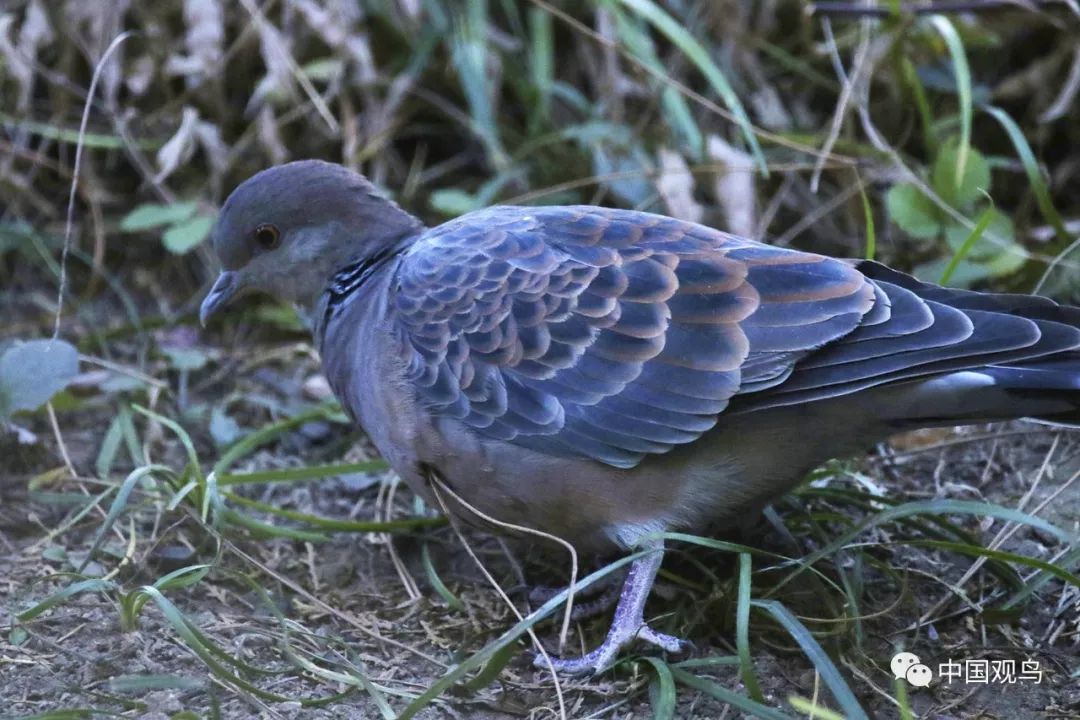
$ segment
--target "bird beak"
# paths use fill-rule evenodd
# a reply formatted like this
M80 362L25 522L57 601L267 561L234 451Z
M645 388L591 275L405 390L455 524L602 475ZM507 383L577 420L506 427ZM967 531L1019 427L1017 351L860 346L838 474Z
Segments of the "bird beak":
M202 303L200 309L200 324L205 327L209 318L216 312L230 303L236 296L241 286L237 273L233 271L222 271L208 294Z

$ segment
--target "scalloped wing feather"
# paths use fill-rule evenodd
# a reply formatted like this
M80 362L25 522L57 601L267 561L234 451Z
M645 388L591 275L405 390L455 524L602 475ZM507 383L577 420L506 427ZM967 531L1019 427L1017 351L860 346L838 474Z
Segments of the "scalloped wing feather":
M496 207L470 214L426 232L401 259L394 284L393 309L419 397L432 412L458 418L477 433L552 454L586 457L618 467L633 467L643 458L695 440L712 427L732 397L743 388L759 390L783 383L799 359L857 329L864 318L883 323L885 311L871 312L881 294L853 265L826 257L763 245L697 225L651 214L583 206L550 208Z

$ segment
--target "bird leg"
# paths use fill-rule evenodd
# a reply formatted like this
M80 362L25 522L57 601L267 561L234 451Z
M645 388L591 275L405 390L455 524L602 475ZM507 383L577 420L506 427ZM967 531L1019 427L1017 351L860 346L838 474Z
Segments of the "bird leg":
M655 645L668 652L679 653L689 649L689 643L678 638L655 631L644 622L644 608L663 558L663 545L660 541L652 551L632 563L622 589L621 594L610 629L603 643L597 648L579 658L552 658L551 661L557 671L569 674L596 674L613 664L621 650L637 640ZM534 664L538 667L548 667L545 658L537 657Z
M609 576L601 581L579 592L575 590L574 603L571 612L571 620L577 621L589 618L599 614L611 608L620 597L621 585L617 582L618 578ZM541 605L567 589L567 587L558 587L536 586L529 591L528 598L530 604L536 606Z

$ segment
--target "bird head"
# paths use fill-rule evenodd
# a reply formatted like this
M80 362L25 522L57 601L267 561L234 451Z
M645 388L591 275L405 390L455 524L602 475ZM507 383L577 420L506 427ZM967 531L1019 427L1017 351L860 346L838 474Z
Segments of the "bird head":
M264 170L239 185L226 200L212 234L212 243L223 269L200 308L200 319L204 326L209 318L244 293L259 291L312 308L316 304L332 275L348 263L383 251L389 246L415 234L423 227L420 222L383 196L363 176L336 164L306 159Z

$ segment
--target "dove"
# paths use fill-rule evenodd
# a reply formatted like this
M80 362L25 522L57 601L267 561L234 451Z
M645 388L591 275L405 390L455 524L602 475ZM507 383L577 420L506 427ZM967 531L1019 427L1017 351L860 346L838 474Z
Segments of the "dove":
M312 318L314 338L330 388L402 480L427 501L483 528L516 526L556 536L584 552L640 551L627 574L609 632L600 646L579 657L558 657L558 671L590 674L609 668L629 644L639 641L673 652L686 650L686 642L651 629L643 612L664 553L663 533L739 524L797 485L807 472L832 458L856 455L898 431L1028 417L1066 425L1080 423L1080 310L1039 296L974 292L931 285L873 261L841 259L768 245L662 215L592 206L494 206L429 228L383 195L364 177L337 164L307 159L267 169L243 182L227 197L211 235L223 269L199 310L202 324L237 298L255 290L295 303Z

